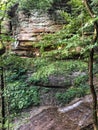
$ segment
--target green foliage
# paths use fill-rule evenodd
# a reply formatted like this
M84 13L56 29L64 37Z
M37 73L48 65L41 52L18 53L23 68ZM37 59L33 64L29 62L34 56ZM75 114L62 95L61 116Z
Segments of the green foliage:
M37 9L44 10L50 9L49 8L51 5L53 1L54 0L43 0L45 1L41 0L27 0L29 1L25 0L24 1L20 0L20 1L20 9L24 9L23 10L28 12L29 11L33 9Z
M85 71L87 67L87 63L82 61L75 61L74 59L74 63L73 65L73 60L68 61L62 60L59 61L47 58L37 57L39 58L29 59L24 59L17 56L9 55L6 58L6 55L3 56L4 62L3 64L6 69L6 74L7 74L6 78L6 82L7 86L5 90L5 96L9 99L10 111L18 111L28 107L31 105L37 105L40 103L40 99L39 96L40 96L39 92L39 88L35 86L32 86L32 83L40 82L43 83L48 83L48 77L53 74L53 75L57 75L60 74L65 76L69 76L67 75L77 71L81 71L81 72ZM77 86L78 86L80 82L84 80L84 79L81 78L80 81L78 78L76 81ZM48 92L49 89L46 89L42 91L44 91ZM33 74L31 76L31 73L28 77L29 71ZM80 89L79 90L80 92Z
M19 1L20 5L20 9L25 10L23 11L29 12L30 10L37 9L42 11L46 11L52 7L53 5L53 4L61 2L61 0L27 0L29 1L25 0L23 1L21 0Z
M97 15L98 11L98 0L91 0L91 6L95 14Z
M1 23L1 19L2 21L5 15L5 11L7 7L7 5L5 1L1 0L0 5L0 25Z
M19 1L17 0L1 0L0 3L0 25L1 23L4 19L5 18L7 17L7 12L11 6L17 2Z
M1 58L3 59L3 63L4 67L12 71L12 72L17 69L19 69L23 68L27 70L31 65L32 67L32 60L28 59L30 58L26 59L22 58L18 56L16 56L12 54L6 54ZM17 70L17 71L18 71L19 70Z
M42 87L40 91L44 93L48 93L50 91L52 91L50 90L54 88L44 88L43 86L43 89Z
M14 2L16 2L16 0L6 0L8 1L4 0L1 0L0 3L0 56L2 56L5 52L5 47L7 43L8 45L8 42L12 42L13 40L13 38L9 35L11 34L7 34L5 25L5 21L7 21L7 17L9 15L7 13L9 9L13 3Z
M96 47L97 43L93 44L95 45L90 45L91 42L93 37L91 36L83 36L83 32L92 32L93 30L93 23L98 20L98 17L92 19L87 12L84 7L82 1L78 0L71 0L68 2L71 6L71 11L70 15L68 12L61 11L60 14L64 17L66 21L66 25L59 31L57 33L44 35L42 40L34 45L35 47L39 47L40 49L41 57L32 59L32 60L25 59L25 60L16 56L11 56L13 55L8 56L4 55L3 60L4 58L3 66L6 68L7 72L7 87L5 90L5 95L10 98L9 99L10 106L10 110L20 110L24 108L26 108L32 104L34 105L38 105L40 101L39 98L39 93L38 88L35 87L37 86L32 86L31 83L41 82L46 83L48 82L48 77L53 74L58 75L56 74L61 74L65 76L69 75L67 74L72 74L72 72L79 71L83 72L83 71L87 70L87 63L80 61L72 61L74 60L66 61L61 59L65 59L64 58L78 54L82 54L87 53L90 48ZM76 97L80 97L83 96L88 93L88 86L84 83L86 82L88 77L86 76L80 76L75 79L75 86L70 88L64 93L63 94L57 93L56 96L59 100L64 102L67 103ZM54 2L58 2L61 0L27 0L20 0L20 8L26 11L31 11L29 10L36 8L34 9L48 10ZM7 9L5 3L2 7L0 3L0 18L4 13L6 9ZM91 2L91 6L93 7L97 7L97 0L95 0ZM28 70L32 69L32 76L30 77L26 76ZM80 47L81 49L78 53L76 50L77 47ZM2 36L2 40L9 39L4 36ZM98 9L94 9L95 13L97 14ZM55 59L60 59L62 60L60 61L56 60L56 62ZM13 4L14 3L9 3L9 6ZM48 47L49 51L46 51Z
M4 49L3 48L3 45L0 41L0 50Z
M10 107L10 111L17 111L22 109L25 108L29 107L31 104L34 105L38 105L39 103L39 99L38 88L37 88L34 86L30 85L27 81L28 76L27 74L27 70L29 70L28 67L30 68L31 62L27 59L28 60L20 58L19 57L10 55L10 56L6 58L6 56L4 56L5 60L4 61L4 65L6 69L7 76L6 79L6 83L7 85L5 91L5 96L8 98L9 102L8 100Z
M64 104L67 104L68 103L75 98L78 97L78 98L81 97L86 96L84 95L89 94L89 86L87 85L83 85L82 83L82 86L76 87L72 87L67 90L67 91L62 94L63 93L56 93L56 98L61 102Z
M88 75L81 75L76 77L74 82L74 86L67 89L65 92L61 93L56 93L56 97L61 103L62 101L62 104L66 103L67 104L68 103L75 98L79 97L77 98L79 98L84 96L90 93L89 86L87 83L88 79Z
M83 37L82 35L82 31L81 27L79 31L79 22L77 19L77 23L76 20L73 20L72 23L67 24L63 29L58 32L54 34L49 34L44 36L42 40L38 43L33 46L38 47L40 48L40 52L42 57L51 57L57 59L62 59L70 57L75 57L75 56L80 54L81 55L85 53L88 54L87 52L89 52L89 49L97 46L97 43L96 43L93 45L89 45L90 41L91 43L92 36L90 37ZM72 33L76 33L77 32L80 34L74 34ZM47 47L49 50L51 51L47 51ZM80 50L77 49L79 46ZM76 18L78 19L80 18Z
M25 108L29 107L31 104L34 105L38 105L39 103L38 88L37 88L34 86L30 86L24 82L25 83L17 81L16 82L14 81L13 83L9 83L6 90L5 91L5 96L7 96L9 100L10 107L10 111L15 111L13 112L17 111L17 112L22 109Z
M76 77L74 85L75 85L75 87L81 86L87 82L88 80L88 76L86 75L81 75L77 77Z
M8 121L10 120L6 119L4 127L6 129L10 128L10 130L13 130L13 124ZM2 123L0 121L0 130L2 130Z
M37 82L39 81L44 82L48 82L47 79L49 76L51 74L55 72L55 66L52 64L50 64L50 65L39 68L37 72L33 73L31 79L32 77L32 81L36 83ZM48 66L48 70L47 68Z
M44 83L48 83L48 80L49 76L53 74L53 75L57 75L59 74L67 76L69 74L76 71L81 71L81 72L85 70L87 70L87 63L82 61L75 61L74 59L74 63L73 65L73 60L67 61L62 60L60 61L52 61L48 59L45 59L39 58L33 61L35 62L33 63L35 67L34 73L32 75L29 79L29 82L37 83L38 82Z
M41 41L34 45L35 47L39 47L40 49L41 56L46 57L51 57L57 59L62 59L66 58L71 57L71 58L77 56L78 54L83 55L83 54L87 56L90 49L97 46L97 43L92 44L93 35L87 36L84 35L86 31L86 33L93 32L94 27L93 24L98 19L97 16L95 18L91 18L88 13L83 4L82 1L78 0L71 0L67 3L70 5L71 5L72 12L70 13L64 11L60 11L61 16L63 16L65 18L66 24L61 30L53 34L49 34L45 35ZM76 47L80 47L80 49L81 50L77 51ZM94 4L96 3L95 1ZM48 52L47 50L48 47Z

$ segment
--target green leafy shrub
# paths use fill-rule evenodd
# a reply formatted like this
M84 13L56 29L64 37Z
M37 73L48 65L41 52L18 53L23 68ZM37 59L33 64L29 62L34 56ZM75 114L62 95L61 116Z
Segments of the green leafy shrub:
M39 99L38 88L35 86L29 86L28 84L24 83L22 83L17 81L13 83L10 83L7 87L7 89L5 91L5 96L9 97L8 98L9 103L10 111L18 111L24 108L26 108L30 106L31 105L38 105L40 101Z
M36 0L27 0L29 1L25 0L24 1L20 0L20 1L20 9L21 9L28 12L33 9L37 9L44 10L50 9L49 8L51 5L53 1L54 0L43 0L45 1L39 0L34 1Z
M90 89L89 91L89 85L87 84L88 78L88 76L86 75L81 75L77 77L76 77L74 82L74 86L68 89L67 90L66 92L62 93L56 93L56 98L61 102L62 102L63 105L64 103L67 104L68 103L75 98L78 97L78 98L81 97L86 96L84 95L89 94Z
M70 102L72 100L77 97L82 97L89 93L89 89L88 85L84 85L86 86L74 87L69 88L66 92L62 93L56 93L56 98L61 102L63 103L61 104L66 104Z
M81 72L87 69L87 63L82 61L75 61L74 59L74 63L73 65L73 60L67 61L62 60L60 61L53 61L46 59L42 60L40 57L39 59L35 60L34 64L35 68L34 72L30 78L29 77L29 82L37 83L38 82L48 83L48 77L51 75L56 75L61 74L66 76L72 73L73 72L77 71L81 71Z
M20 69L24 69L22 68L26 69L30 68L30 67L32 64L32 60L28 58L27 60L27 58L25 59L18 56L17 56L10 54L6 54L3 56L3 60L4 64L3 62L5 68L9 70L13 70L11 71L18 69L16 70Z
M88 81L88 75L81 75L77 77L76 76L74 84L76 87L80 86L84 84Z
M29 70L31 66L31 63L32 59L29 63L29 60L25 59L25 60L21 58L16 56L11 55L6 59L5 60L4 66L6 67L6 83L5 96L8 98L9 102L10 111L17 111L22 109L25 108L29 107L31 105L38 105L39 103L39 98L38 87L33 86L28 83L27 80L28 76L27 74L27 70Z
M74 72L79 71L83 72L87 67L87 63L86 62L74 60L74 64L73 65L73 60L68 61L62 60L59 61L48 58L44 58L40 57L28 60L24 60L16 56L11 56L7 59L6 60L5 65L7 68L7 73L6 80L7 86L5 90L5 94L8 98L9 99L10 111L18 111L28 107L31 105L36 105L40 104L40 101L39 88L35 86L32 86L32 83L39 82L48 83L48 77L53 74L56 75L60 74L65 76ZM68 89L68 91L62 96L61 96L62 94L60 93L56 94L57 99L61 101L65 101L66 98L66 102L67 102L73 99L75 95L80 96L81 96L86 93L83 89L82 91L82 87L78 87L74 89ZM81 81L83 86L83 83L84 77L83 80L80 76L80 79L75 81L76 82L75 86L80 86L81 84L80 85ZM49 89L45 89L47 90L42 90L48 92ZM30 75L28 72L30 69Z

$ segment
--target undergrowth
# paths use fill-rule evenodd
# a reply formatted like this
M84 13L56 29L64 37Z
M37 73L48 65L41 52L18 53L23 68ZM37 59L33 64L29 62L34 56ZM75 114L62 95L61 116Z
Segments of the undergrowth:
M78 61L76 60L75 62L75 59L73 64L73 60L68 61L66 60L56 61L58 60L52 61L51 61L47 59L42 60L44 59L37 59L37 62L36 60L34 61L35 71L29 79L29 81L34 83L41 82L47 83L48 81L48 77L51 75L57 75L59 74L67 76L68 75L72 73L72 72L81 71L79 72L87 71L87 63L82 61Z
M72 87L68 89L68 90L63 93L58 93L60 92L56 93L56 97L59 101L61 104L67 104L75 98L78 98L83 97L88 94L90 93L89 88L89 87L86 83L86 85L81 84L83 85L81 85L78 87Z
M39 87L34 85L35 82L40 82L48 84L48 79L50 75L55 75L55 76L59 74L66 76L70 75L74 72L86 72L87 70L87 63L83 61L77 60L72 60L66 61L68 60L63 60L57 61L57 60L41 58L41 57L30 59L28 60L20 58L16 56L10 56L6 61L4 64L4 65L6 69L6 84L5 95L8 100L9 106L10 111L13 112L19 112L19 111L32 105L35 106L40 104L40 95L39 90L43 91L49 92L49 89L46 90L46 88L40 88L40 85ZM71 101L74 98L83 96L88 93L88 86L84 84L87 80L87 76L82 76L78 77L75 79L75 83L73 87L69 88L63 93L55 93L56 99L63 103L67 103Z

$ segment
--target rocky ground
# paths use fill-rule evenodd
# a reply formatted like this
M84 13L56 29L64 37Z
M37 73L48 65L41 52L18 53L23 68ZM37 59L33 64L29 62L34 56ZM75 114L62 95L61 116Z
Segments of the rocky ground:
M76 99L73 101L68 105L62 108L60 108L52 106L48 106L36 108L31 109L27 112L24 112L23 112L21 117L17 117L20 119L15 119L14 123L15 125L14 130L92 130L92 119L91 104L92 100L90 95L89 95L85 97L80 99ZM26 116L24 118L24 113L25 113Z

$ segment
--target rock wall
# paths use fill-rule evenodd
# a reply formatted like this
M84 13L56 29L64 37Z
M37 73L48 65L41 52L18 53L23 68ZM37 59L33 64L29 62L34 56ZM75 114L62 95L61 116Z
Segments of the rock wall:
M58 0L60 1L54 1L51 6L47 11L37 10L38 9L28 10L28 12L24 11L19 11L19 3L14 4L8 11L8 15L10 19L8 21L6 28L9 34L13 35L12 36L15 40L12 44L12 50L17 54L23 56L31 56L37 55L34 50L32 46L33 46L33 43L37 42L43 38L41 37L45 34L50 33L54 33L61 29L66 22L64 18L60 15L60 11L62 10L64 11L71 12L71 9L69 5L67 4L68 0L64 1L62 0Z
M59 24L54 21L50 19L50 17L48 13L43 13L36 10L34 10L30 12L30 16L29 16L22 11L19 11L17 15L18 19L17 23L17 27L13 24L16 19L15 20L15 16L13 20L12 19L13 30L12 28L13 37L15 38L15 42L12 43L13 49L14 52L15 50L15 53L23 56L34 56L35 54L35 52L33 50L33 43L37 42L43 38L41 37L45 34L50 33L54 33L61 29L64 26L61 24Z

